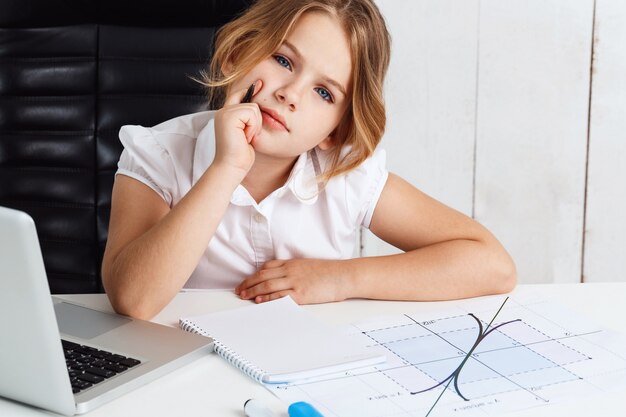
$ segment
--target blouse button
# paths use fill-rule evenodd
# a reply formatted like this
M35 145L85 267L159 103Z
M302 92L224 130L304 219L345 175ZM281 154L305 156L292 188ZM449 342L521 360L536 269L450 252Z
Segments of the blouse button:
M263 215L259 213L255 213L253 217L254 220L258 223L262 223L264 221L264 217Z

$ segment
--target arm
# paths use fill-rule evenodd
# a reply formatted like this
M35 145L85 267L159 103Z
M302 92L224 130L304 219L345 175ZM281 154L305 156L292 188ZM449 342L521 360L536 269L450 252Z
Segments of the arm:
M103 259L102 272L103 284L113 307L119 313L145 319L153 317L176 295L194 270L218 225L229 203L231 194L238 183L236 176L219 167L211 166L183 199L171 210L165 201L149 187L132 178L121 175L116 176L112 197L112 208L107 245Z
M229 204L232 193L248 172L254 161L254 148L249 144L262 127L260 111L257 104L238 104L243 92L237 91L227 99L225 107L215 114L216 155L214 161L188 193L170 210L168 204L149 187L134 179L121 175L116 176L112 197L112 208L107 245L103 259L102 272L103 284L113 307L119 313L145 319L153 317L172 299L185 283L194 270L219 224Z
M371 231L382 239L407 252L397 255L363 258L346 262L352 262L350 279L352 283L350 296L366 298L418 300L438 300L462 298L508 292L514 287L516 279L515 267L510 257L494 236L477 222L431 198L391 173L375 210L370 227Z
M402 254L335 261L299 259L286 261L271 261L253 276L245 280L236 290L242 297L261 302L291 294L299 303L315 303L340 300L348 298L364 298L398 300L444 300L507 292L515 286L515 267L509 255L491 233L475 221L427 196L399 177L390 174L377 205L369 229L383 240L406 252Z

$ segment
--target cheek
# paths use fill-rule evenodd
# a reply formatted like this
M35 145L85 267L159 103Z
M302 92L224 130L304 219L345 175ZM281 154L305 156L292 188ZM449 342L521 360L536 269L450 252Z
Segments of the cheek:
M331 135L338 125L340 120L335 114L326 113L318 113L313 117L308 118L302 126L303 126L306 132L307 141L314 142L316 143Z
M254 78L252 81L259 79L263 80L265 82L269 81L277 75L278 71L278 65L273 61L265 60L252 69L246 78Z
M318 112L317 122L321 128L329 132L331 132L335 129L342 119L345 112L338 110L336 106L322 103Z
M247 89L252 83L262 79L263 83L262 89L268 86L268 82L271 78L271 63L266 60L260 63L256 66L240 80L230 86L229 91L234 91Z

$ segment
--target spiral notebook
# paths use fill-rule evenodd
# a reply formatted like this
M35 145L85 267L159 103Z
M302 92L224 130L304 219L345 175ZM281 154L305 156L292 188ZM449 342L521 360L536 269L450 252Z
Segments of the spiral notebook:
M179 320L180 327L185 330L214 338L215 352L254 379L262 383L284 383L319 377L324 375L377 364L386 361L385 355L378 352L371 352L348 334L319 320L310 312L296 304L289 296L274 301L203 315L183 318Z

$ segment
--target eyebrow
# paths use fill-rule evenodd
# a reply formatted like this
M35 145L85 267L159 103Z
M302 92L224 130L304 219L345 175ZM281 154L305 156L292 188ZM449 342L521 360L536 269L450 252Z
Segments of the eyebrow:
M345 96L347 96L346 89L337 81L327 76L322 76L322 79L329 84L333 85ZM293 44L286 40L283 41L283 45L290 49L299 60L305 61L304 57L300 52Z

